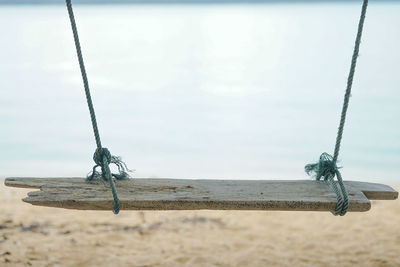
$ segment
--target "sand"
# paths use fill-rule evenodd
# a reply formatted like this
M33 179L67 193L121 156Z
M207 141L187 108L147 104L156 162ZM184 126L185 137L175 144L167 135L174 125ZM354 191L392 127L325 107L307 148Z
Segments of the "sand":
M343 217L335 217L329 213L307 212L264 212L242 211L186 211L150 212L122 211L117 217L110 211L79 211L31 206L21 201L29 190L5 187L0 185L0 266L203 266L388 266L400 266L400 201L374 201L371 211L364 213L350 213Z

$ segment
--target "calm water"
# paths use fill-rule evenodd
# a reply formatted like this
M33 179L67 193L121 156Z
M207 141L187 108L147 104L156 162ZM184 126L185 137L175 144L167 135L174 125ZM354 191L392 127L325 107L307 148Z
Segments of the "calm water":
M304 179L303 165L316 160L322 151L332 152L360 10L360 4L342 4L188 5L75 6L75 11L103 143L112 153L122 156L138 177L171 177L259 179ZM95 145L65 6L20 7L0 7L0 130L0 176L84 176L90 170ZM399 73L400 51L400 4L373 4L369 8L340 159L344 178L400 183L400 146L400 77Z

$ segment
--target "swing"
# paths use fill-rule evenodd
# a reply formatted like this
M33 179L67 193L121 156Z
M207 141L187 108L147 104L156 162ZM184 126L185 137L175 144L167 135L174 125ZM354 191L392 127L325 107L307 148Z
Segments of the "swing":
M31 192L22 200L34 205L84 210L107 210L112 209L116 215L121 209L130 210L187 210L204 209L227 210L270 210L303 211L329 211L336 215L345 215L347 211L368 211L371 207L371 200L393 200L398 198L398 192L389 186L381 184L353 181L344 182L336 164L338 157L359 49L368 0L363 0L362 9L351 64L338 132L333 156L323 153L317 163L306 165L305 170L308 174L315 174L315 180L215 180L130 178L127 167L118 157L112 156L107 148L102 147L82 54L76 25L72 8L71 0L66 0L67 8L73 33L76 49L97 147L93 157L96 164L88 178L8 178L4 181L7 186L26 188L36 188L41 190ZM114 164L118 167L119 173L111 173L109 165ZM105 183L109 183L112 195ZM96 170L100 166L101 172Z

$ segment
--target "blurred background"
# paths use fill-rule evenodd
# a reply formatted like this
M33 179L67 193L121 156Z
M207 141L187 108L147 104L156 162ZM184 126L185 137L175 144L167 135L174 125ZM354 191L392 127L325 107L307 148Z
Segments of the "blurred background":
M116 155L120 155L134 172L133 177L208 178L233 179L310 179L303 171L307 163L316 162L322 152L333 152L362 1L184 1L128 1L72 0L103 145ZM364 213L352 212L343 217L324 212L235 211L122 211L117 217L110 211L79 211L32 206L21 201L31 189L7 188L0 182L0 266L256 266L400 266L400 201L373 201L371 211ZM69 21L64 0L0 0L0 178L14 176L60 177L85 176L93 166L92 156L96 148ZM400 140L400 75L400 1L370 0L340 156L341 171L345 180L358 180L392 184L399 192Z
M134 172L133 177L208 178L237 179L308 179L303 170L305 164L316 161L322 152L333 153L339 118L362 1L95 1L76 1L74 9L103 145L116 155L120 155ZM95 145L69 21L64 1L0 1L0 130L0 177L15 176L85 176L91 169ZM339 162L345 180L359 180L398 184L400 156L400 80L398 64L400 60L400 1L370 1Z

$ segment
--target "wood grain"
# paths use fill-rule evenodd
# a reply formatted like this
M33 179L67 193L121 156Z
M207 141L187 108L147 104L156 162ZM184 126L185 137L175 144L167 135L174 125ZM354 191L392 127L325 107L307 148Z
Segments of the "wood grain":
M203 209L226 210L283 210L306 211L333 211L336 206L336 197L328 184L323 181L301 180L211 180L177 179L156 179L137 178L129 180L115 181L121 203L121 209L130 210L188 210ZM72 209L89 210L110 210L114 207L111 191L107 183L103 181L89 182L82 178L7 178L4 183L8 186L27 188L37 188L41 190L28 193L28 197L22 200L34 205ZM392 200L398 198L398 192L389 186L381 184L351 181L346 181L350 202L349 211L367 211L372 207L369 199L380 200Z

